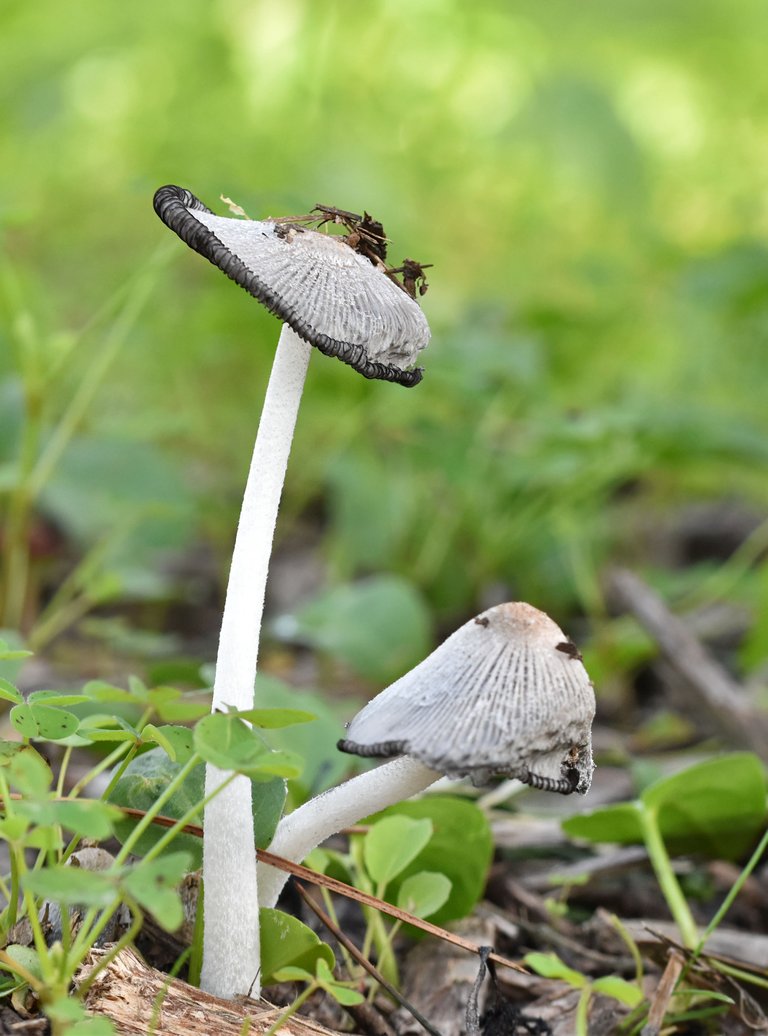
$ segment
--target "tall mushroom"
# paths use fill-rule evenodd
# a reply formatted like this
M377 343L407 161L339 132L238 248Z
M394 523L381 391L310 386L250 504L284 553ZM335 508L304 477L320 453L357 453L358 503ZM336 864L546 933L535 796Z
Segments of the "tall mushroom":
M595 710L594 690L576 648L549 616L527 604L519 602L495 606L463 625L420 664L373 699L352 720L338 748L361 756L398 757L310 800L280 822L269 851L298 862L331 835L373 813L423 790L442 776L470 778L475 785L486 784L493 774L517 778L534 787L563 794L588 792L592 776L591 727ZM262 864L259 871L261 905L273 906L286 879L283 873Z
M365 377L412 386L421 381L421 371L412 366L430 338L428 323L408 289L391 276L383 264L385 241L380 225L368 217L326 208L317 215L295 219L255 221L216 216L188 190L168 185L157 190L153 203L158 216L181 238L284 321L264 402L239 520L222 621L211 708L251 709L269 557L292 437L312 345L350 365ZM250 782L240 776L219 794L204 811L204 856L205 924L202 987L221 997L258 991L260 959L257 888ZM305 222L341 222L351 232L345 238L306 228ZM227 775L210 766L206 770L206 794L219 785Z

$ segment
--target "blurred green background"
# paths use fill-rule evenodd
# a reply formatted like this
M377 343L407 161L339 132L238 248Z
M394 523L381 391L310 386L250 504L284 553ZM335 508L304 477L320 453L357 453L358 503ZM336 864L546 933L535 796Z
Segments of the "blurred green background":
M549 610L562 623L604 613L599 573L612 561L645 567L673 598L701 584L749 609L751 633L741 645L743 666L756 671L766 660L759 632L768 628L768 575L762 557L768 457L765 358L768 330L768 80L764 71L768 8L754 0L548 2L344 0L133 0L131 4L5 0L0 10L0 221L0 490L3 494L4 618L42 650L62 631L121 636L141 656L178 628L214 637L233 530L279 326L255 302L170 235L152 212L151 195L161 183L180 183L222 213L221 194L239 201L252 217L304 212L317 202L375 214L392 240L390 255L435 263L423 305L434 331L422 384L413 390L364 381L342 364L314 355L302 405L278 533L278 550L312 558L320 573L311 590L331 595L331 607L275 629L338 653L371 680L393 674L344 654L332 627L357 613L355 580L372 577L388 644L416 629L412 655L489 602L518 597ZM681 514L718 501L743 518L744 535L693 560L673 539ZM713 584L723 560L740 544L742 562ZM195 603L207 606L204 620L189 617Z

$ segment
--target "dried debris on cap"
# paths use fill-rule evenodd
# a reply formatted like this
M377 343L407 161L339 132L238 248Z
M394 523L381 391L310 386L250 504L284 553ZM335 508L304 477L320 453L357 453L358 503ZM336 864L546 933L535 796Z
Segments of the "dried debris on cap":
M159 216L178 236L249 292L305 340L327 355L336 356L366 377L396 382L410 387L421 381L422 371L412 366L431 338L427 321L414 296L425 287L424 267L409 260L396 271L386 269L382 256L386 256L386 242L381 225L370 217L321 206L317 214L259 221L216 216L188 190L168 185L155 192L154 205ZM345 236L327 234L302 225L307 222L340 222L351 232ZM402 271L403 283L395 278Z
M544 613L525 603L508 603L491 608L465 624L415 668L372 700L349 724L347 738L338 743L341 750L365 756L411 755L429 767L452 777L470 777L475 785L485 784L494 775L512 776L541 789L563 793L588 791L592 776L591 727L595 711L594 690L577 651L556 624Z

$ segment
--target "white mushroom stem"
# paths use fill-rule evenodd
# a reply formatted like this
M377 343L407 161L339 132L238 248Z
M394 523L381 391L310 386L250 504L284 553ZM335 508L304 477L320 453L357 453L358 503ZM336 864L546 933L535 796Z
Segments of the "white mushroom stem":
M370 815L391 805L409 798L426 789L443 775L410 757L402 756L357 776L313 798L281 820L269 848L270 852L299 863L314 849L334 834ZM273 907L288 877L286 873L262 863L258 866L259 882L259 901L261 906Z
M252 709L259 643L269 559L285 473L311 349L287 325L283 325L266 394L244 496L234 548L220 635L211 708ZM250 780L240 775L206 807L204 817L204 937L201 985L205 991L228 999L240 993L259 996L260 951L257 884ZM206 796L228 775L210 765L206 767Z

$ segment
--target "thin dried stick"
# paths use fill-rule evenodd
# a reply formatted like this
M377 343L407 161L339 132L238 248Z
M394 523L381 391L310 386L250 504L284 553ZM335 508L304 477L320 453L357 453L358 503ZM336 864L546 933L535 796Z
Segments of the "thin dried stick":
M345 883L259 848L258 857L260 861L314 884L378 910L472 953L479 955L481 948L472 942ZM525 974L529 973L522 965L494 952L487 956L493 962ZM152 821L159 826L170 827L177 823L173 818L159 815ZM187 824L180 830L202 838L202 828L198 825ZM124 814L141 818L145 811L127 807L120 807Z

